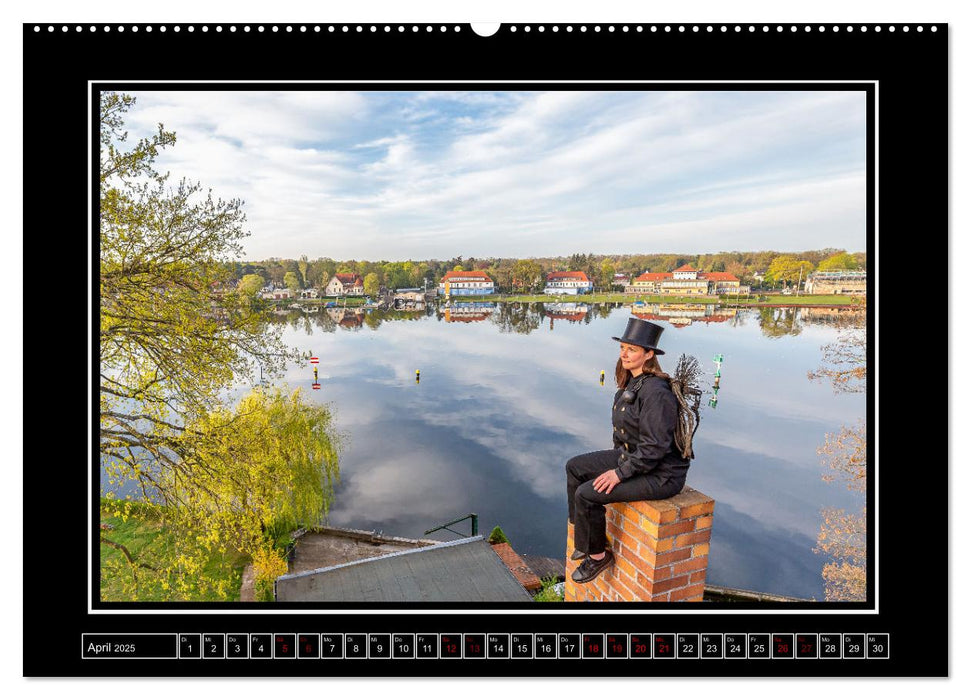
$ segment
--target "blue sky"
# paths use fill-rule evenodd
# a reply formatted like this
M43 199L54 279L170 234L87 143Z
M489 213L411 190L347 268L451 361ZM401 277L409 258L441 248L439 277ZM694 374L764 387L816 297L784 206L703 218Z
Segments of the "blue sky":
M298 256L388 260L571 255L574 251L611 254L769 249L791 251L829 247L865 251L865 96L862 92L656 91L526 91L342 92L325 91L141 92L125 123L132 138L150 133L159 122L177 134L178 143L158 157L159 169L200 182L221 198L244 198L250 236L245 242L247 259Z

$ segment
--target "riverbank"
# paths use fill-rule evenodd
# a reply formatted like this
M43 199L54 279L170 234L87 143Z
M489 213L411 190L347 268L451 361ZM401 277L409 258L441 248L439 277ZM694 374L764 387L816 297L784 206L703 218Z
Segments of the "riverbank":
M601 303L630 304L634 303L657 304L714 304L724 307L780 307L863 307L863 298L846 295L792 295L774 294L738 296L731 295L713 296L656 296L629 294L617 292L572 295L520 294L457 295L447 299L439 295L438 300L454 303L472 302L565 303L583 303L588 304ZM316 299L299 299L271 300L274 306L288 307L297 304L308 307L333 308L359 308L367 305L363 297L324 297Z
M467 301L477 301L543 303L615 303L627 305L635 303L656 304L714 304L725 307L799 306L816 307L859 307L863 305L861 298L845 295L751 295L744 297L731 295L715 296L652 296L621 293L594 293L592 294L570 295L505 294L454 296L449 300L453 303Z

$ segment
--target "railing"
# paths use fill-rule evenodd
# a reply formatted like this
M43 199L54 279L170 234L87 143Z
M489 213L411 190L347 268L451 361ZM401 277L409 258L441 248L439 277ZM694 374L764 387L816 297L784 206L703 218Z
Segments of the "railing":
M468 519L471 519L471 536L473 537L478 535L478 516L474 512L453 520L429 530L425 531L424 535L427 535L442 529L446 530L462 537L466 537L467 535L450 529L448 526L453 525Z

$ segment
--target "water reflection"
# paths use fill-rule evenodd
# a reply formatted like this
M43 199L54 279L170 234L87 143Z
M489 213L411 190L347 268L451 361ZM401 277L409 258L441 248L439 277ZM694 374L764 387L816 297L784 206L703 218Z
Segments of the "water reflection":
M539 329L546 318L550 331L560 323L575 324L588 324L595 319L607 318L616 309L623 308L635 317L660 322L676 328L684 328L693 324L726 324L737 328L755 320L764 337L775 338L800 335L808 325L841 328L861 327L865 322L865 309L858 307L781 307L733 308L711 304L638 302L633 304L566 302L452 302L416 303L393 309L354 307L293 307L274 310L270 323L288 324L293 329L299 328L309 333L316 329L332 333L338 328L353 330L365 326L376 330L383 322L432 318L448 323L468 323L492 322L503 333L529 334Z
M713 304L673 303L640 303L631 304L631 311L633 315L639 318L652 321L665 321L676 327L686 327L694 322L715 323L721 323L731 321L736 318L738 310Z
M865 395L834 395L829 387L805 379L819 364L819 346L834 341L840 328L866 320L841 309L702 309L703 315L684 315L698 309L622 308L619 304L489 303L478 305L431 303L423 309L401 310L327 308L314 314L291 309L273 318L288 344L319 357L319 391L311 391L314 377L309 358L288 368L283 379L291 388L306 387L309 400L329 405L346 442L341 457L341 480L328 521L335 525L376 530L407 537L420 537L425 530L469 512L478 513L483 531L500 524L520 553L564 557L566 517L564 463L573 455L610 446L610 405L617 336L630 314L680 313L657 319L665 327L663 367L670 372L683 352L697 357L706 371L703 386L714 384L714 356L723 355L718 410L703 407L688 483L717 500L708 580L713 584L823 600L822 557L813 553L821 506L857 509L860 495L831 487L819 479L819 437L865 415Z
M618 346L610 338L622 329L632 309L616 305L488 304L483 306L431 305L419 312L360 310L333 318L328 313L280 319L291 326L286 340L319 353L322 390L312 396L333 406L337 424L349 439L341 461L342 479L329 520L332 524L416 537L429 528L469 512L478 512L483 531L499 523L521 553L563 557L566 512L563 464L574 454L610 446L609 405L614 391L610 379ZM711 583L802 597L823 598L819 556L812 553L821 505L853 506L852 494L838 494L819 480L818 437L864 414L864 396L836 396L826 387L806 381L806 373L818 365L819 346L832 340L847 317L839 312L745 309L728 314L716 307L682 326L664 320L668 370L682 352L694 355L705 365L707 387L714 382L714 355L724 355L718 410L704 409L688 483L714 497L717 503L709 575ZM286 380L296 387L310 381L306 367L288 373ZM307 323L315 330L313 339L306 338ZM601 386L600 373L606 369L608 380Z

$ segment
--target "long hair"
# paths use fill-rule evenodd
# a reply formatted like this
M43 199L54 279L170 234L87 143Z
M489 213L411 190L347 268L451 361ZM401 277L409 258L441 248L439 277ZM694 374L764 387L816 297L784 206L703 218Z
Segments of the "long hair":
M645 374L657 376L663 379L670 379L669 375L663 372L659 363L655 352L652 357L643 364L642 370ZM627 369L623 367L622 361L618 358L615 369L615 380L618 388L625 388L632 374Z

